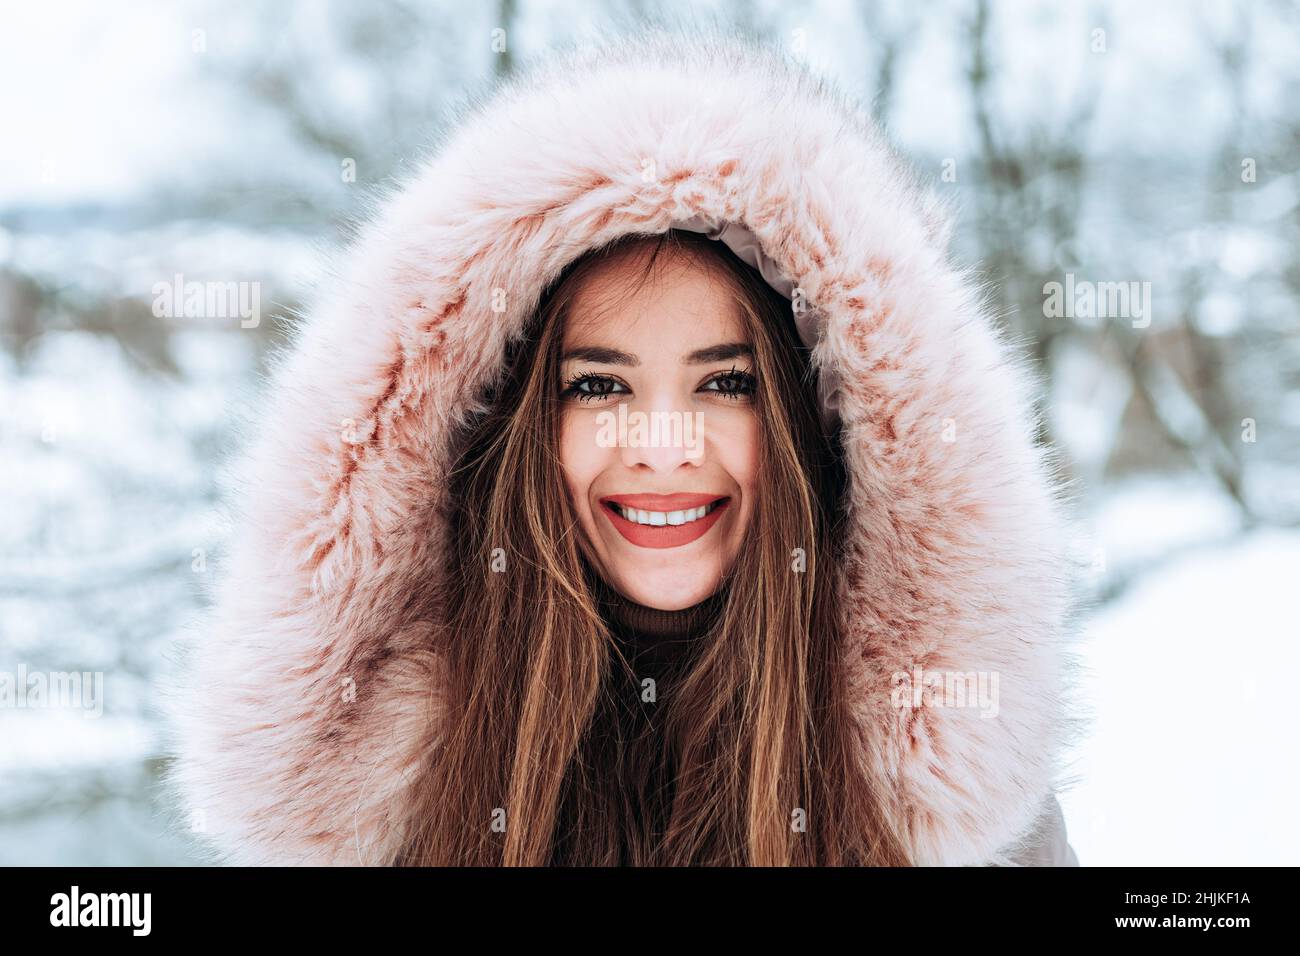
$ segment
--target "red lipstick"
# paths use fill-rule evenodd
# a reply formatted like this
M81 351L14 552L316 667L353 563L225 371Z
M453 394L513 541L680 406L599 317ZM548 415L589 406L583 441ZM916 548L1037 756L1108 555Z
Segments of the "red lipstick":
M670 495L652 494L614 495L600 499L603 513L624 538L636 546L657 549L679 547L697 540L707 533L721 517L732 499L717 495L679 493ZM613 505L647 511L664 512L682 511L712 505L717 502L705 516L682 524L647 525L625 518Z

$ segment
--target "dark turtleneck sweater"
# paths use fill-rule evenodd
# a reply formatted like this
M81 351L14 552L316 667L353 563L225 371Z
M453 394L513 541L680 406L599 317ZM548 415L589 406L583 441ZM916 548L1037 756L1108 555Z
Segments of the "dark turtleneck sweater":
M688 656L694 643L714 621L722 605L721 592L717 592L693 606L677 610L664 610L648 607L626 597L602 581L596 582L595 596L602 615L637 673L643 676L653 676L667 666Z

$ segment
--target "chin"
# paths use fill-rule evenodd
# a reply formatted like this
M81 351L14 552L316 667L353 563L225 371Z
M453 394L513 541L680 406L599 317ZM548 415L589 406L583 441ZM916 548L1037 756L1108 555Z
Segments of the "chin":
M609 526L592 526L602 518L587 512L581 519L588 536L586 541L599 543L595 549L587 548L590 560L609 584L623 596L646 607L667 611L686 609L714 595L722 585L725 570L734 561L740 545L734 528L724 524L714 528L709 540L699 541L676 548L643 548L631 544Z
M631 567L620 562L613 570L611 577L620 593L639 604L660 610L680 610L697 604L716 593L721 582L715 562L694 563L658 571Z

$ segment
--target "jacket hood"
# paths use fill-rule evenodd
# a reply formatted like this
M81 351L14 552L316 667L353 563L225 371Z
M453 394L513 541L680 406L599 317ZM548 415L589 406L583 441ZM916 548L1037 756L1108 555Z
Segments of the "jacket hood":
M572 259L625 233L656 233L683 223L733 233L765 258L753 261L773 284L790 282L814 305L800 325L826 384L822 407L840 421L849 475L845 554L835 571L848 642L845 660L861 749L917 863L994 864L1027 835L1051 794L1068 722L1063 712L1069 590L1062 525L1050 475L1034 442L1028 376L997 336L972 282L947 262L948 212L897 160L860 106L779 52L713 31L653 31L550 57L468 105L409 183L386 198L337 263L273 375L230 489L236 524L208 618L188 650L181 681L167 694L174 757L167 782L219 860L235 863L385 864L393 861L421 743L438 715L438 671L418 596L441 574L450 430L469 415L545 288ZM975 707L893 706L899 681L937 673L996 679L996 715Z

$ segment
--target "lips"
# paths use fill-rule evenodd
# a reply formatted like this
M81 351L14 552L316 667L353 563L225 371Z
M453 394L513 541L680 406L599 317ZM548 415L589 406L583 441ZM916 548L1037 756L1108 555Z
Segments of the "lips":
M604 515L626 540L637 546L658 549L679 547L703 537L721 517L731 501L730 497L707 494L678 493L669 495L655 494L617 495L600 498Z
M610 502L629 508L634 508L649 511L668 512L706 506L726 496L714 494L692 493L655 494L644 493L638 494L608 496L601 499L602 504Z

